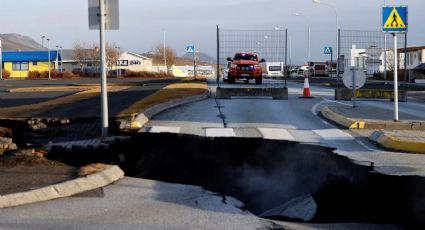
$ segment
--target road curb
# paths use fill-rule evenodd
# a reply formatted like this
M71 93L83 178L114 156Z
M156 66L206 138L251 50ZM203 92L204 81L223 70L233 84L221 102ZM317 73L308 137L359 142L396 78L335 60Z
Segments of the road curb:
M366 129L389 130L415 130L419 131L421 130L425 130L425 121L417 121L395 122L391 121L369 120L364 120L360 119L356 120L345 116L334 111L328 106L324 106L321 111L322 116L331 121L348 129Z
M124 177L124 173L119 167L114 165L109 167L102 171L83 177L61 183L30 191L0 196L0 208L5 208L28 204L45 201L72 196L78 194L99 188L106 186Z
M388 149L400 151L425 154L425 142L408 140L395 137L389 134L384 131L375 131L369 138L370 140L375 142L379 144L381 146Z
M148 123L151 118L160 113L169 109L177 107L183 105L207 99L210 96L206 93L198 95L177 99L176 99L163 103L155 105L141 112L130 122L122 122L120 126L120 129L140 129L147 123Z
M326 106L322 108L321 113L324 117L332 121L337 124L349 129L364 129L366 125L366 123L365 121L355 120L352 119L344 116L340 114L336 113L329 108L329 106Z

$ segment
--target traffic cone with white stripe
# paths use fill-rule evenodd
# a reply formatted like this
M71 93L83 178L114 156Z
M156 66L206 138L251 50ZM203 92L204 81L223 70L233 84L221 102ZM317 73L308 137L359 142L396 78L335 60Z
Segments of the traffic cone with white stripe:
M309 80L308 76L306 77L305 78L304 83L303 96L299 96L301 97L299 98L308 99L315 98L311 96L310 88L309 84Z

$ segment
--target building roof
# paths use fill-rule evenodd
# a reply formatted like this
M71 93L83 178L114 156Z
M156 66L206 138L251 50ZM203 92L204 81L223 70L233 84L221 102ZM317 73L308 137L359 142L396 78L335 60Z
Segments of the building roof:
M407 51L408 52L413 52L423 50L425 50L425 46L412 46L410 47L405 48L407 49L403 48L399 48L399 50L398 48L399 52L403 53Z
M2 61L5 62L20 62L39 61L48 61L49 59L48 55L49 53L48 51L11 51L9 52L2 52ZM50 51L50 54L51 61L55 60L59 52L55 51ZM61 57L59 56L58 56L60 61Z
M145 60L151 60L151 58L138 54L128 51L121 53L121 56L125 54L126 54L137 57L138 58Z

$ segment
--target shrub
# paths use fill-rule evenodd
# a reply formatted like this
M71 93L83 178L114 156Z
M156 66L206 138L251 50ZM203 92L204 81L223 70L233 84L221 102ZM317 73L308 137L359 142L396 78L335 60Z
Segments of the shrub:
M121 75L121 77L128 78L164 78L173 77L173 75L168 73L160 72L161 73L142 71L137 72L135 71L126 71L124 75ZM110 76L113 77L115 76Z
M7 70L3 70L2 73L2 77L3 79L7 79L10 78L11 73L9 73L11 72Z

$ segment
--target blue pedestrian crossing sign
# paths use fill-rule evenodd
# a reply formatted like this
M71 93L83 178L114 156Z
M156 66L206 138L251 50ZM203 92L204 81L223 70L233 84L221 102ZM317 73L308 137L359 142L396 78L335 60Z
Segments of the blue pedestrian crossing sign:
M186 49L187 53L194 53L195 51L195 46L193 45L188 45Z
M332 47L326 46L328 47L324 47L324 54L332 54Z
M389 32L393 33L400 32L407 32L408 28L408 8L406 7L383 7L383 12L382 10L383 18L383 24L382 28L383 32Z

